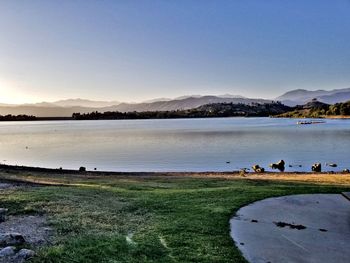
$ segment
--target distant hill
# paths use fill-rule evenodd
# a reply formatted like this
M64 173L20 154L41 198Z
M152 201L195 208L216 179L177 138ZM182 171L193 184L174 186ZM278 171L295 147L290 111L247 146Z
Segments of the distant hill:
M296 109L310 109L317 110L328 109L330 105L326 103L321 102L316 99L314 99L309 102L303 105L297 106L296 105Z
M117 111L99 112L93 112L85 114L77 113L73 114L73 119L78 120L99 120L128 119L160 119L183 118L202 118L225 117L265 117L277 115L290 111L292 108L289 107L277 102L272 103L265 103L261 104L257 103L248 104L236 103L238 104L230 103L215 103L203 105L196 108L180 110L164 111L154 111L132 112L121 112Z
M120 104L120 102L116 101L97 101L82 99L78 98L76 99L72 99L60 100L52 102L44 102L32 104L25 104L20 106L30 106L49 107L88 107L95 108L106 107Z
M350 116L350 101L340 103L336 103L332 105L317 101L317 99L313 99L313 100L309 102L304 105L297 106L293 108L293 110L278 115L278 117L282 117L303 118L317 118L332 117L336 116L341 117L346 117Z
M127 112L136 111L167 111L187 109L197 108L198 107L206 104L219 103L241 103L245 104L258 103L270 103L271 100L228 97L230 98L214 96L202 96L198 97L187 97L183 99L178 99L167 101L159 101L148 103L120 103L120 104L103 107L91 107L90 101L84 100L69 100L50 103L43 103L27 105L0 106L0 115L5 115L9 114L16 115L24 114L29 115L33 115L39 117L70 117L74 112L86 113L96 111L102 112L111 111ZM90 105L89 107L77 106L68 106L83 101L85 104L80 105ZM95 106L102 102L94 102L93 106Z
M310 90L299 89L290 91L280 96L275 99L289 106L302 105L315 98L319 100L317 101L323 102L328 104L332 104L340 102L345 102L350 100L350 87L345 89L336 89L328 91L324 90L308 91Z
M203 105L207 104L218 103L241 103L245 104L256 103L268 103L272 100L257 99L241 98L229 98L214 96L202 96L200 97L190 97L182 99L178 99L167 101L158 101L151 103L140 103L136 104L122 103L114 107L118 111L124 112L137 111L168 111L184 109L189 109L196 108Z
M320 96L318 99L323 102L329 104L333 104L341 102L345 102L350 100L350 89L349 91L339 92L335 93L335 94Z
M46 106L33 106L22 105L18 106L0 106L0 115L5 115L9 114L14 115L32 115L38 117L69 117L75 112L89 112L94 111L97 109L102 109L100 108L96 108L74 107L68 107Z
M74 113L78 112L83 113L87 113L95 111L102 112L110 111L129 112L138 111L136 112L153 111L168 111L192 109L209 104L223 103L244 104L248 105L254 103L264 104L273 102L272 100L260 99L253 99L235 95L226 94L215 96L211 95L205 96L196 95L179 97L174 99L163 98L155 99L140 103L121 103L117 101L96 101L81 99L73 99L61 100L53 102L44 102L33 104L14 105L0 104L0 115L5 115L9 114L16 115L33 115L39 117L70 117ZM320 102L331 104L350 100L350 88L347 89L321 90L312 91L301 89L290 91L276 98L274 101L279 101L288 106L303 105L315 98Z
M78 99L72 99L60 100L52 102L27 103L25 104L8 104L0 103L0 107L44 107L42 108L48 107L52 108L53 107L77 107L96 108L107 107L117 105L121 103L117 101L96 101L77 98Z
M96 107L96 108L113 106L116 105L120 104L120 102L116 101L95 101L82 99L78 98L79 99L71 99L61 100L51 103L58 106L65 107L73 107L77 106L84 107Z
M10 104L0 103L0 106L4 107L7 106L5 107L10 106L14 106Z

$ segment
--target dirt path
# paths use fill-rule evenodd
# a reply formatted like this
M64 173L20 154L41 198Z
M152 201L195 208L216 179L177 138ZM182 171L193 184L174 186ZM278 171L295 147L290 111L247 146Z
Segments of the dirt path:
M0 263L21 263L34 256L35 252L29 249L34 249L42 245L49 244L52 236L52 229L48 225L46 216L42 215L7 215L10 211L5 207L1 207L0 210ZM0 194L10 194L7 192L27 187L31 187L30 185L16 182L14 184L7 181L3 182L0 181Z

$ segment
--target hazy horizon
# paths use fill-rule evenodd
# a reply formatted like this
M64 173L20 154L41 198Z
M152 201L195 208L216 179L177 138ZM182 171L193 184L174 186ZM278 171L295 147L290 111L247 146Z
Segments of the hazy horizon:
M124 101L116 99L99 100L99 99L79 97L63 98L58 98L54 100L46 100L29 102L17 103L7 103L0 101L0 104L17 105L30 104L51 103L63 101L75 100L79 100L97 102L105 102L128 103L149 103L157 101L168 100L174 100L187 98L194 97L203 97L208 96L225 97L232 97L252 99L260 99L273 100L277 98L278 96L283 95L282 93L277 95L274 97L249 97L243 96L239 94L230 94L226 93L228 94L185 94L180 96L174 97L156 97L138 101ZM306 90L309 91L321 91L321 89L317 89L319 90ZM322 91L332 91L329 89L325 89ZM337 88L333 89L337 91ZM290 91L285 91L288 92Z
M160 98L174 98L193 94L208 95L230 94L253 98L273 99L287 91L295 89L306 89L310 90L346 88L350 86L350 15L350 2L346 0L328 1L324 0L296 1L228 1L224 0L214 1L147 1L105 1L79 0L45 1L41 0L23 1L0 1L0 29L2 33L0 44L0 103L16 104L79 98L103 101L139 102Z

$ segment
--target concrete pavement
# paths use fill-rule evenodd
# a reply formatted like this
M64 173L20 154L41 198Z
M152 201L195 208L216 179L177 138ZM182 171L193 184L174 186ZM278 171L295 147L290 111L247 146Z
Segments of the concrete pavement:
M230 220L231 228L231 235L244 257L251 263L280 263L284 262L313 263L329 263L333 262L342 263L350 263L350 201L340 194L313 194L311 195L299 195L271 198L256 202L240 209L234 218Z

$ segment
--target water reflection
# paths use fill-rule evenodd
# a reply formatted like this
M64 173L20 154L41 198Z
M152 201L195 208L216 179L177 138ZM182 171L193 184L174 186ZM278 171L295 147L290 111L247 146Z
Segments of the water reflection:
M22 122L0 123L0 158L10 164L50 167L55 168L60 167L76 169L82 165L92 170L95 166L99 170L124 171L223 171L236 170L257 163L267 168L268 164L283 158L286 162L286 170L309 171L312 163L317 162L338 164L337 170L350 167L348 158L350 146L350 120L327 120L326 124L314 125L296 125L297 120L261 118L220 118L216 119L143 120L101 121ZM289 168L289 164L296 165Z

